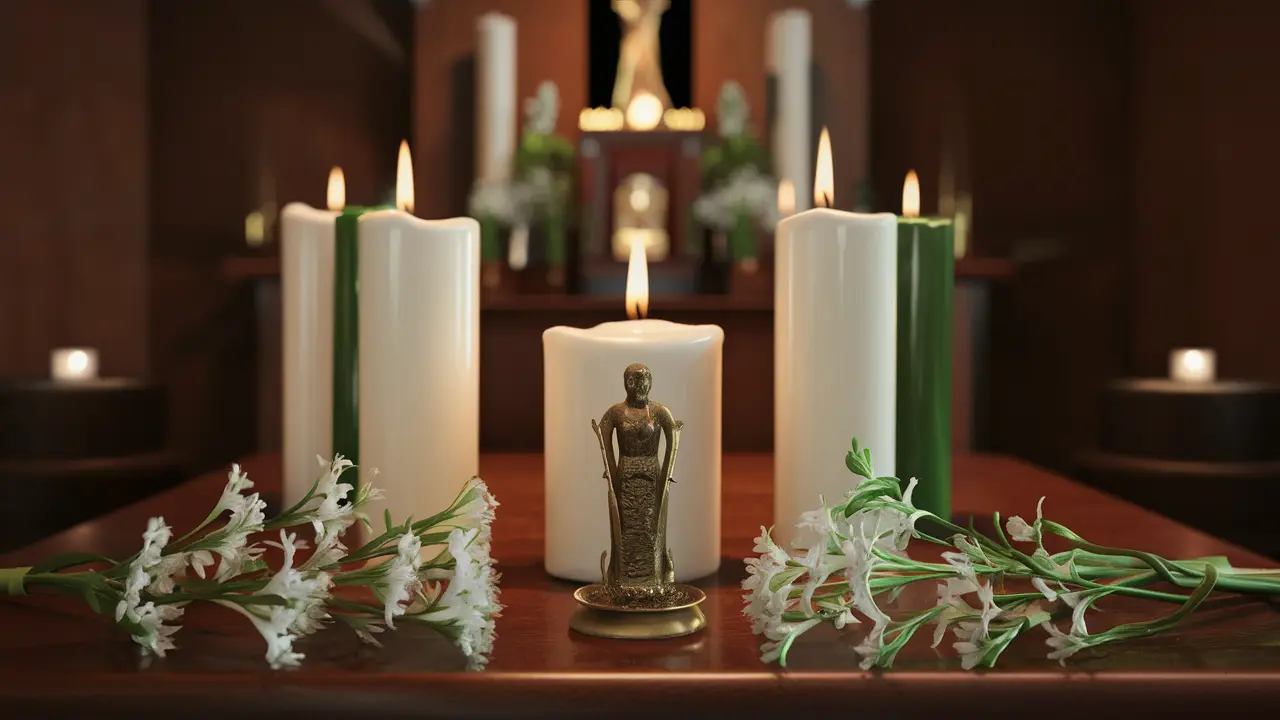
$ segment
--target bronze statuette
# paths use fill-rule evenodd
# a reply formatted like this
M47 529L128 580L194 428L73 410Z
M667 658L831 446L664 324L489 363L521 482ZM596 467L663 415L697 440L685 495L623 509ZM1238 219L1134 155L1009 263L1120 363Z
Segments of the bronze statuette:
M631 364L623 372L627 399L609 408L599 423L591 422L599 443L607 482L611 533L610 548L601 555L602 582L580 588L574 596L583 607L571 618L571 627L586 634L614 638L651 639L691 634L705 627L705 618L698 606L706 595L695 587L676 583L673 557L666 543L668 501L682 423L674 418L666 407L648 398L653 376L644 364ZM614 452L615 433L618 452Z

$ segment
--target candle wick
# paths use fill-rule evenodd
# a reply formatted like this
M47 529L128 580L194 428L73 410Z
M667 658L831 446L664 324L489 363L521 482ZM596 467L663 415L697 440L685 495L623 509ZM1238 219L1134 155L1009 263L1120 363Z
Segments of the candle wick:
M832 203L831 199L830 194L824 191L822 194L823 200L823 208L830 208Z

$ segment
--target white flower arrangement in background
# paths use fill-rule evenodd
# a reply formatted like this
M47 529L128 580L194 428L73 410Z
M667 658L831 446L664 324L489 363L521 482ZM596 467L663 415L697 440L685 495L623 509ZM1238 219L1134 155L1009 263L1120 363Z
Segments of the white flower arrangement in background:
M558 87L553 81L543 81L538 87L534 97L525 100L525 132L543 135L550 135L554 133L559 113L559 98Z
M705 226L718 231L726 232L733 229L739 216L745 214L757 228L772 232L780 218L776 202L778 185L775 179L760 172L756 168L748 166L738 169L724 182L697 198L693 205L693 211L696 219Z
M1002 528L998 512L994 517L994 538L912 506L911 495L917 481L912 479L904 491L898 478L875 476L869 449L860 449L855 438L845 464L861 481L836 505L823 504L802 516L795 555L777 546L764 527L754 549L760 556L746 559L745 609L755 633L764 636L761 661L785 663L798 637L826 621L841 629L850 625L871 625L855 648L863 668L891 668L898 653L921 627L934 624L933 647L939 647L950 629L956 640L951 644L964 669L993 667L1004 650L1020 635L1038 625L1047 634L1048 658L1062 662L1087 648L1161 632L1172 627L1196 609L1213 590L1265 597L1280 594L1280 571L1234 568L1222 558L1173 561L1150 553L1093 544L1062 525L1042 517L1043 498L1033 523L1014 516ZM1173 604L1178 608L1161 618L1118 625L1090 635L1085 616L1095 603L1113 594ZM881 597L891 603L906 586L917 581L937 584L937 603L894 618L881 607ZM947 548L938 563L914 560L905 552L912 537ZM1046 533L1065 540L1070 549L1052 554L1043 547ZM917 527L923 519L951 534L947 539L932 536ZM1006 583L1026 583L1025 591L1007 591ZM1070 629L1065 633L1054 621L1070 617ZM1149 588L1157 582L1172 586L1172 592Z
M734 81L727 81L722 85L717 103L717 125L719 134L724 138L745 134L749 117L749 108L744 91L740 84Z
M383 493L365 481L351 498L352 485L340 479L355 467L338 455L331 462L320 458L322 474L302 501L272 519L265 518L266 505L239 466L233 464L220 499L203 522L177 540L161 516L148 520L140 552L122 561L83 552L53 556L32 567L0 569L0 591L15 596L37 589L84 597L94 611L110 613L147 655L162 656L173 649L185 608L192 602L211 602L244 615L267 643L266 660L273 669L296 666L305 658L292 645L336 620L349 626L364 641L379 645L374 635L393 628L396 618L433 628L453 640L474 667L483 666L493 645L495 621L503 608L498 601L498 579L488 550L497 502L478 477L468 481L450 507L429 518L394 525L388 512L381 533L354 551L342 545L342 534L358 521L375 532L360 509ZM277 547L283 559L274 572L264 560L266 546ZM298 552L308 548L298 533L310 529L315 550L301 563ZM446 546L427 561L422 557L422 546ZM279 540L254 541L255 534L277 531ZM229 511L226 522L214 528L213 523ZM375 602L359 597L363 587ZM92 564L104 569L82 570Z

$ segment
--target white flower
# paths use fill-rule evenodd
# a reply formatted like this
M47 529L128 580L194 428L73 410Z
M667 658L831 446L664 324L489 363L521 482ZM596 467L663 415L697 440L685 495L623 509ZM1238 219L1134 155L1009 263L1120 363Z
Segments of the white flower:
M558 85L551 81L544 81L538 86L535 97L525 100L525 112L526 116L525 131L536 134L547 135L554 133L559 109Z
M228 481L213 512L214 517L225 510L233 510L242 509L246 499L242 492L253 487L254 483L248 478L247 474L243 473L239 464L233 464L228 474Z
M492 652L495 635L495 618L503 608L498 601L497 575L493 570L489 550L489 537L481 528L451 530L447 543L449 553L455 561L455 567L445 590L435 602L437 608L422 616L427 622L440 622L452 625L456 632L456 642L464 654L475 663L483 664L487 655Z
M734 81L727 81L721 87L716 110L719 134L723 137L728 137L742 134L746 132L749 113L749 107L742 86Z
M524 206L522 194L512 182L506 180L476 181L469 199L469 214L474 217L484 219L491 219L503 226L510 226L527 215Z
M215 579L221 583L242 573L244 568L261 556L263 548L248 544L248 536L264 529L266 503L256 492L244 498L245 502L240 506L232 509L232 513L225 527L210 536L216 538L216 543L211 550L220 556L221 562L215 574Z
M1003 609L996 605L994 601L994 590L990 582L983 581L978 587L977 594L982 605L979 622L981 629L981 636L985 639L989 634L990 623L1003 613Z
M765 230L772 230L779 219L777 205L777 181L751 167L745 167L736 171L713 189L696 199L693 208L694 216L705 226L721 231L728 231L733 227L739 214L744 213Z
M1032 542L1039 543L1041 538L1042 508L1045 498L1041 497L1037 505L1037 518L1034 524L1029 524L1019 516L1013 516L1006 522L1006 530L1013 540L1021 542Z
M980 613L969 605L961 596L978 590L978 585L970 566L967 574L962 572L960 577L948 578L938 586L939 606L945 608L935 619L936 626L931 647L937 648L944 638L947 627L954 622L980 616ZM959 555L963 558L967 561L967 556Z
M970 557L966 554L947 551L941 554L944 560L956 570L962 578L972 585L972 589L964 592L969 592L976 591L978 582Z
M1066 659L1082 649L1092 646L1093 642L1088 633L1084 616L1089 604L1081 602L1074 605L1072 625L1069 633L1063 633L1047 620L1040 625L1051 635L1045 642L1052 650L1048 655L1048 659L1055 659L1064 665Z
M884 642L883 638L885 630L884 626L876 625L867 635L861 643L853 649L862 657L860 664L861 669L867 670L874 666L878 663L884 648Z
M296 536L281 530L279 543L270 543L282 549L284 558L280 569L256 595L276 595L284 600L284 605L242 605L231 601L221 600L214 601L234 609L248 617L267 643L266 659L273 669L298 665L305 656L294 651L292 645L298 636L314 631L327 616L323 608L328 598L331 580L324 572L302 572L293 567L297 547Z
M754 633L761 634L769 626L779 619L787 604L787 597L793 587L790 582L785 582L777 592L771 588L774 578L786 570L789 557L785 551L774 543L768 531L762 525L760 536L756 538L754 551L760 553L759 557L748 558L744 561L748 574L741 587L748 592L743 597L747 604L742 613L752 619Z
M762 652L761 661L765 663L770 663L780 659L782 648L788 644L789 638L797 637L822 622L820 618L812 618L796 623L779 623L770 628L765 634L770 641L765 643L761 647Z
M383 565L384 573L373 584L374 593L384 602L384 621L388 627L394 628L393 617L404 615L405 609L404 604L411 600L422 584L417 574L421 563L421 540L414 532L406 532L400 538L397 549L397 555Z
M139 622L138 612L141 601L141 593L153 583L155 574L163 562L163 550L172 536L172 530L164 521L163 517L149 518L147 527L143 534L143 547L131 562L124 583L124 591L117 605L115 615L117 622L127 616L131 622Z
M870 585L870 578L877 564L873 549L879 539L880 529L880 516L876 515L874 524L867 526L871 519L860 512L854 515L852 539L844 541L841 546L845 564L845 577L850 587L853 607L874 623L873 634L880 633L889 622L889 618L876 604Z
M303 511L303 515L310 518L315 535L316 549L303 567L308 568L324 567L335 562L345 555L346 548L341 541L341 535L356 521L359 504L373 493L372 489L362 483L361 493L350 502L344 502L353 488L352 484L340 481L344 472L354 465L338 453L330 463L318 455L317 459L325 472L318 480L312 502L308 503L309 508Z
M175 647L172 637L181 627L172 623L181 618L183 612L182 608L169 604L157 606L152 602L148 602L135 609L133 620L137 626L132 633L132 639L146 650L162 658L167 651Z
M466 527L489 528L496 518L496 509L500 504L489 491L486 483L478 477L473 477L460 493L461 503L456 511L458 516Z

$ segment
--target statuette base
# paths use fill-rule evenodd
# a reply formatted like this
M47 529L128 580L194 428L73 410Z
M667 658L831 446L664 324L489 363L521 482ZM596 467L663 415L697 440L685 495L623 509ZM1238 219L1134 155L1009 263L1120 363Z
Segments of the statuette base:
M616 597L614 590L603 585L595 584L577 589L575 599L582 605L570 619L570 628L589 636L617 639L661 639L691 635L706 627L706 617L698 606L705 598L705 593L698 588L681 584L665 586L660 598L655 596L652 602L641 601L628 597Z

